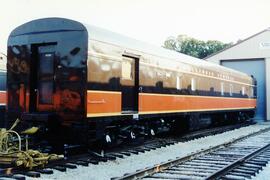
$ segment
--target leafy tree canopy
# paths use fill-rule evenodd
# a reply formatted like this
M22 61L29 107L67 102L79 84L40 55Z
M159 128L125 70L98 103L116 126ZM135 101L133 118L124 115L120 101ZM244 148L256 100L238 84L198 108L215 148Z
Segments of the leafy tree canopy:
M228 44L215 40L209 40L205 42L205 41L200 40L184 35L179 35L176 37L171 37L167 39L164 43L164 47L168 49L174 50L178 52L182 53L195 57L202 59L203 58L210 55L211 54L221 50L231 45L233 43L228 43Z

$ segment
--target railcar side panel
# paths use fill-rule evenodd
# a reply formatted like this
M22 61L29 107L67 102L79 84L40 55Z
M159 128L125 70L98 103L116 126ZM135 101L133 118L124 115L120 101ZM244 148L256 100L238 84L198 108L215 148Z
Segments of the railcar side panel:
M2 90L0 92L0 106L5 106L6 104L6 97L7 99L6 95L6 91Z
M88 90L87 93L87 117L109 116L117 115L121 115L121 110L122 112L121 105L121 101L122 103L121 96L121 92L115 91L104 91Z
M256 99L232 98L226 98L206 96L200 96L180 95L158 94L144 93L140 93L140 114L162 113L183 112L194 112L199 111L197 112L209 111L236 110L245 110L252 109L256 108Z
M6 56L4 54L0 53L0 128L3 127L4 127L5 118L6 104Z
M130 64L126 64L124 55L128 52L139 60L139 87L138 112L134 111L130 113L147 114L172 113L207 111L213 112L218 111L241 110L249 111L256 108L256 100L253 95L253 90L252 79L240 76L227 72L218 72L214 69L196 66L192 66L187 64L152 55L123 47L95 40L91 40L89 45L88 68L88 90L87 117L112 116L120 116L125 114L121 104L130 99L123 100L123 95L121 91L125 86L131 86L134 84L126 84L125 78L128 76L134 76L134 71L127 71L134 65ZM168 61L170 64L163 64Z
M0 106L5 106L3 107L5 110L6 102L6 62L4 61L5 62L0 62Z

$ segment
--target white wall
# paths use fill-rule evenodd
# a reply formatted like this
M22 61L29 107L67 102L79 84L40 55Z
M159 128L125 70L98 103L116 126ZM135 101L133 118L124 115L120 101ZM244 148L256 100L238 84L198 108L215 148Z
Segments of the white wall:
M266 70L265 68L266 76L266 114L267 120L270 120L270 58L265 58L265 66Z
M220 64L220 61L233 60L233 59L237 60L244 59L252 59L263 58L265 59L266 85L266 111L267 120L270 120L270 29L268 29L253 36L229 48L206 59L207 61L215 63Z
M0 51L0 70L6 69L6 56L4 56L3 53L2 55Z
M265 30L265 31L238 44L221 52L206 59L207 61L220 64L219 60L237 59L243 59L264 58L269 58L270 56L270 30ZM267 42L267 47L266 45Z

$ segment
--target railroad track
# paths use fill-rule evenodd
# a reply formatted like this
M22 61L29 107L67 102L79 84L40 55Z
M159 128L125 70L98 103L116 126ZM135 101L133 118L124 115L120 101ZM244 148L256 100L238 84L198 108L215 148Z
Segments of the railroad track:
M189 156L178 158L141 170L123 176L118 178L113 178L114 180L141 179L195 179L237 179L235 180L249 179L261 170L270 160L270 128L254 133L248 135L220 145L188 155Z
M69 157L63 160L53 162L48 165L44 168L36 168L30 171L25 170L14 167L10 167L0 168L0 179L5 177L24 180L25 176L38 178L43 174L53 174L54 170L58 170L59 171L64 172L68 169L75 169L79 166L87 166L90 164L98 165L101 162L105 162L114 160L118 158L124 158L128 156L134 155L157 149L163 147L172 145L179 142L183 142L207 136L216 134L246 126L250 125L255 123L244 123L242 124L232 125L207 129L199 131L189 133L179 138L157 138L153 140L146 141L143 145L126 145L122 147L110 150L102 156L96 153L92 152L82 154L74 156Z

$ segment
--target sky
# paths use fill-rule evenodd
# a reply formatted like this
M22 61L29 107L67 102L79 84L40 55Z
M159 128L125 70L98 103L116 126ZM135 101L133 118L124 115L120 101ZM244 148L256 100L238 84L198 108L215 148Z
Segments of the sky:
M0 37L0 51L5 52L8 37L11 31L18 26L24 23L35 19L47 17L63 17L104 28L158 46L162 46L164 41L169 37L184 34L202 40L218 40L226 43L231 42L235 42L240 39L244 39L258 32L270 27L270 0L1 0L0 21L1 26Z

